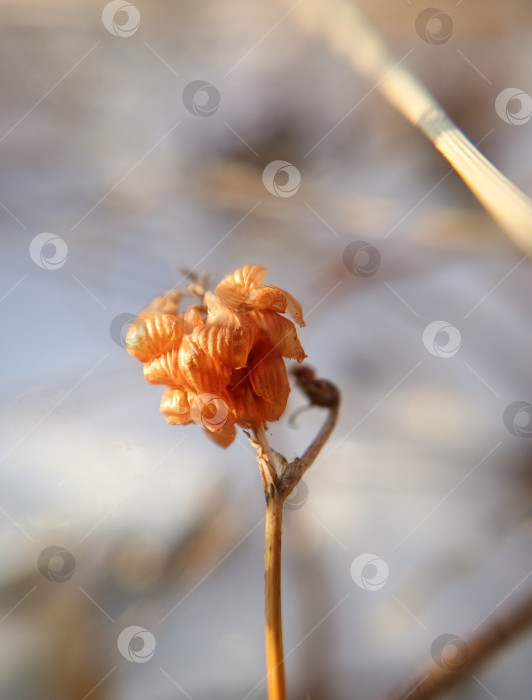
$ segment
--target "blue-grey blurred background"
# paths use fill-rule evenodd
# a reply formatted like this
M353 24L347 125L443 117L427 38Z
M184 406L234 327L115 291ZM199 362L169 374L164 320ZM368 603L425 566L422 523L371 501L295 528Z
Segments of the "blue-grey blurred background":
M286 666L290 699L376 700L432 664L452 664L453 639L468 641L532 595L531 481L531 262L505 239L440 155L317 35L308 36L295 20L295 2L189 1L0 0L0 183L2 370L0 433L0 530L1 550L0 695L7 700L228 699L266 698L263 629L263 494L254 454L244 434L225 452L206 439L198 426L169 427L157 411L162 389L145 384L141 366L122 348L127 322L157 294L184 283L181 269L208 270L214 282L246 263L268 267L267 281L290 291L303 305L308 326L299 333L310 364L342 389L343 409L336 432L286 508L283 573ZM422 34L415 19L431 5L419 0L364 2L359 5L402 64L423 81L474 143L525 192L532 193L532 120L514 124L496 114L495 98L506 87L532 94L530 69L532 12L525 0L440 1L437 6L453 23L441 42L441 16ZM530 689L532 638L524 634L447 696L472 700L524 698ZM324 418L318 409L302 414L291 428L287 417L306 401L294 390L286 416L271 429L272 444L289 458L303 451Z

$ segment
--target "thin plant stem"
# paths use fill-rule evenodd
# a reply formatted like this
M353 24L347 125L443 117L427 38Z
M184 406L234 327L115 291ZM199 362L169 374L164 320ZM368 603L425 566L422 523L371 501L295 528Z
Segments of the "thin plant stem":
M317 406L328 409L328 415L321 429L301 458L296 458L289 463L285 458L270 447L262 424L255 426L252 435L248 434L251 444L255 447L266 498L265 556L265 635L268 700L286 700L286 692L284 667L281 595L281 575L282 529L284 502L316 458L333 430L337 421L340 401L339 390L330 382L316 378L312 369L304 367L294 372L298 386L309 398L311 406Z
M282 623L281 586L282 523L285 496L277 489L278 475L273 462L275 458L267 440L264 428L262 425L255 427L254 436L249 438L257 451L257 456L264 488L266 500L265 544L265 639L268 700L286 700L286 688L285 684Z
M282 529L284 498L272 488L266 499L265 554L265 636L268 694L269 700L286 700L284 665L282 621L281 594L281 569Z
M255 446L257 450L257 454L266 496L271 486L276 489L278 474L275 464L273 453L269 445L263 425L257 425L254 430L254 434L256 441Z

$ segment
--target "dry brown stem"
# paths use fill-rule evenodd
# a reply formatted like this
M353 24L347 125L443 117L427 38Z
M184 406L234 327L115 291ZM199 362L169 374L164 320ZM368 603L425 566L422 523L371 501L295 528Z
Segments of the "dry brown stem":
M315 378L312 370L302 367L294 372L299 387L309 398L311 405L329 409L327 417L317 436L301 457L289 462L269 446L263 425L257 426L249 437L251 444L256 448L258 461L266 499L265 556L265 631L268 696L269 700L286 700L282 628L281 585L282 521L285 500L297 485L304 474L315 460L334 428L338 416L340 397L338 389L330 382Z

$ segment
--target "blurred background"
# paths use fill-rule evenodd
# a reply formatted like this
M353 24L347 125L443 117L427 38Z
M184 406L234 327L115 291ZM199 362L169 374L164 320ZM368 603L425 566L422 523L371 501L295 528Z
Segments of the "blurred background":
M266 698L263 627L263 494L254 454L243 433L226 452L207 440L198 426L169 427L158 412L162 389L145 384L140 365L123 350L123 335L132 317L156 295L185 282L180 269L208 270L214 283L243 264L256 263L269 269L267 281L290 291L303 305L308 326L299 333L310 364L342 389L342 419L329 443L286 507L283 582L287 683L291 699L377 700L431 665L459 666L465 643L532 596L532 484L531 271L528 257L513 247L434 148L335 53L323 36L307 34L297 21L300 3L158 1L0 0L0 219L2 245L0 287L3 348L0 453L0 695L7 700L228 699ZM401 64L422 80L474 144L526 193L532 194L532 119L523 96L501 116L494 101L508 87L531 95L532 9L524 0L440 1L437 8L422 0L365 0L357 3ZM474 700L525 698L532 682L530 634L521 636L446 696ZM292 428L287 419L306 400L294 390L285 417L271 428L272 444L290 459L305 448L324 418L318 409L301 414Z

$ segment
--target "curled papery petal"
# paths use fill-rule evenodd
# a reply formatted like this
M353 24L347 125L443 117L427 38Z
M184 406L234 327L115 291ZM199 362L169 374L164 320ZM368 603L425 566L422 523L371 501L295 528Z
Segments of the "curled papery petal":
M252 292L248 298L249 304L252 309L264 310L268 309L276 312L285 313L287 302L285 294L279 289L275 287L265 286Z
M307 357L299 341L296 328L290 320L273 311L266 310L264 311L251 311L248 316L268 337L276 351L286 358L296 359L300 363Z
M126 337L126 346L129 353L142 362L147 362L164 353L180 343L183 335L183 321L181 317L167 314L159 315L148 315L136 318L129 328Z
M203 308L195 305L188 308L184 314L184 330L185 334L190 334L194 329L203 325L204 321L204 313Z
M287 311L300 326L305 325L301 306L294 297L284 290L274 286L262 284L267 269L257 265L248 265L236 271L231 275L227 276L217 287L215 291L216 295L235 310L243 312L251 309L268 310L283 313Z
M282 289L265 285L251 295L250 302L254 309L263 310L269 310L282 313L288 312L297 323L301 326L305 325L301 306L294 297Z
M220 395L225 388L231 371L229 367L218 365L211 356L206 353L194 342L190 336L184 336L178 352L178 364L183 380L183 388L198 394L209 393Z
M250 371L249 376L254 392L268 403L275 405L280 409L279 416L284 412L290 390L286 369L282 356L277 350L273 349L270 343L264 342L257 345L250 355L249 363Z
M255 290L259 288L266 274L267 270L261 266L255 265L247 265L224 278L218 285L215 290L215 294L230 306L235 309L244 308L248 301L250 295Z
M236 436L236 429L234 424L226 424L221 430L215 431L206 430L204 431L208 436L208 437L221 447L226 448L233 442Z
M188 424L193 422L190 416L188 398L186 393L180 390L168 388L163 395L160 406L160 410L168 423L176 425Z
M170 351L145 363L143 368L145 380L150 383L160 385L165 385L177 388L182 384L182 376L178 366L178 350L173 347Z
M233 369L245 366L254 338L254 330L253 326L246 317L234 311L212 293L208 292L205 295L205 300L208 310L207 320L203 326L194 329L192 337L196 344L218 364L227 366Z
M234 417L235 423L248 428L253 428L264 423L265 421L276 420L280 415L275 407L268 403L254 392L249 375L249 368L240 370L236 370L231 377L231 383L228 389L228 393L231 399L231 411Z
M286 300L286 310L294 320L299 326L304 326L306 325L304 320L302 308L298 301L290 294L284 290L281 290L285 296Z

